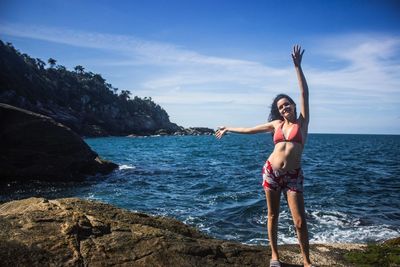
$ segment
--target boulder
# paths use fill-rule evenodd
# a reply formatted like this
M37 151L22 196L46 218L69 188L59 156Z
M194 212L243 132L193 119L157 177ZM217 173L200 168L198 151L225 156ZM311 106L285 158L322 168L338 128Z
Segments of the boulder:
M237 243L213 239L178 221L164 217L155 217L140 213L134 213L105 204L72 198L51 200L40 198L31 198L23 200L8 202L0 206L0 262L8 266L147 266L262 266L268 258L268 250L263 247L248 246Z
M98 173L106 173L110 172L118 166L116 164L100 159L96 152L92 151L88 145L75 133L65 126L55 121L49 117L18 108L5 104L0 103L0 145L1 149L0 160L0 182L33 180L32 179L52 181L75 181L82 180L87 175L92 175Z

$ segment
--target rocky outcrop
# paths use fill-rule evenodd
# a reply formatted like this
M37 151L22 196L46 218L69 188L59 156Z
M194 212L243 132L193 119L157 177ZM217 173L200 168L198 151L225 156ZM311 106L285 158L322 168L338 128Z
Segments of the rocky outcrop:
M116 164L100 159L96 153L76 134L68 128L48 117L8 105L0 103L0 145L1 149L0 160L0 182L15 180L21 180L23 181L33 179L55 181L72 181L81 180L87 175L91 175L97 173L108 173L117 167Z
M74 71L69 71L61 65L44 68L45 64L42 60L32 58L26 54L22 54L9 43L5 44L0 39L0 90L0 102L5 103L47 116L67 126L80 135L89 137L118 136L177 135L212 135L214 130L205 128L183 128L170 121L168 113L159 105L154 102L150 97L141 98L136 96L131 98L129 91L123 90L118 94L118 89L107 83L101 75L83 71L82 66Z
M61 65L45 67L44 61L33 58L26 54L22 54L9 43L5 44L0 40L0 102L6 103L15 106L48 116L70 128L81 136L97 137L102 136L125 136L130 134L141 135L152 135L160 129L165 129L170 134L179 130L179 126L169 121L169 114L149 97L131 97L129 91L116 89L100 75L88 71L84 71L82 65L71 72Z
M211 239L192 228L172 219L159 217L154 217L139 213L133 213L104 204L74 199L68 199L48 200L40 198L32 198L24 200L9 202L0 206L0 226L2 230L0 234L0 261L9 266L13 265L38 266L52 265L79 266L104 266L109 265L142 266L222 266L231 264L238 266L261 266L267 257L267 250L260 247L252 247L239 244Z
M0 205L0 261L4 266L142 266L247 266L268 266L270 251L268 247L243 245L239 243L213 239L182 223L171 218L150 216L142 213L136 213L114 207L106 204L73 198L50 200L42 198L30 198L22 200L13 201ZM361 251L365 245L333 245L311 245L311 255L314 263L320 266L352 266L343 262L343 254L349 251ZM302 261L299 250L297 245L286 245L280 247L282 261L287 263L281 266L301 266Z

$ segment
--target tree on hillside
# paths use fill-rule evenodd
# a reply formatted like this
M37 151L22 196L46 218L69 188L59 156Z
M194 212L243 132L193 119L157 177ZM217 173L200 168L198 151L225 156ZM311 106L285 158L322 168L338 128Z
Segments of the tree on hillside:
M119 96L120 97L125 100L131 99L130 98L131 92L127 90L121 90L121 92Z
M46 63L39 58L36 58L36 64L38 67L38 68L42 70L46 64Z
M74 69L77 73L82 74L84 73L84 67L80 65L76 65L78 66L74 67Z
M36 65L36 60L35 60L25 53L24 53L20 55L22 56L22 57L25 62L29 65Z
M171 127L175 129L177 125L169 124L168 114L154 103L149 96L144 99L133 95L134 91L115 89L111 83L107 83L102 75L94 73L80 65L73 66L72 70L68 70L53 58L42 60L38 58L32 58L27 54L22 53L15 49L11 43L4 44L0 39L0 82L5 93L0 95L0 101L11 104L53 117L80 134L91 136L110 134L123 135L132 133L139 134L149 134L161 128ZM147 123L143 118L137 115L145 116L151 123Z
M67 70L65 66L61 65L57 65L56 68L58 71L65 72Z
M99 74L94 74L93 77L93 79L101 84L104 84L106 80Z
M50 68L53 68L55 65L57 61L55 59L51 58L49 58L48 61L49 65L50 63Z

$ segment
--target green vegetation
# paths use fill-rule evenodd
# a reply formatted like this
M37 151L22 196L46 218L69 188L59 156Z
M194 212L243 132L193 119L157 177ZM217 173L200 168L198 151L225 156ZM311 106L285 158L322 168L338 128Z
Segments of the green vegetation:
M350 263L354 264L361 267L374 266L378 266L382 267L389 266L400 266L400 238L397 238L384 243L385 244L369 244L364 251L350 252L345 255L345 259Z
M9 104L49 116L65 124L81 135L88 136L120 135L135 134L141 135L154 133L161 130L171 133L180 129L177 125L170 122L167 112L150 98L131 97L131 92L127 90L122 90L118 93L119 89L115 88L100 75L85 70L84 66L78 65L70 72L65 66L57 65L57 60L49 57L47 69L45 61L22 53L15 49L11 43L5 44L0 40L0 101Z

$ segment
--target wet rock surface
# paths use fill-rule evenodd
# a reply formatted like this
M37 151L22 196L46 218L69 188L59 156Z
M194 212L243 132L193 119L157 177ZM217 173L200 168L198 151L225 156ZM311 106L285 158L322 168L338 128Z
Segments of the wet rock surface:
M143 266L268 266L270 254L269 248L261 246L250 246L238 243L214 239L176 220L168 218L151 216L141 213L136 213L121 209L102 203L72 198L50 200L42 198L30 198L5 203L0 206L0 260L6 266ZM343 254L348 251L363 249L364 245L311 245L311 253L314 263L320 266L351 266L343 262ZM297 244L280 246L281 260L286 263L281 266L301 266L302 261Z

